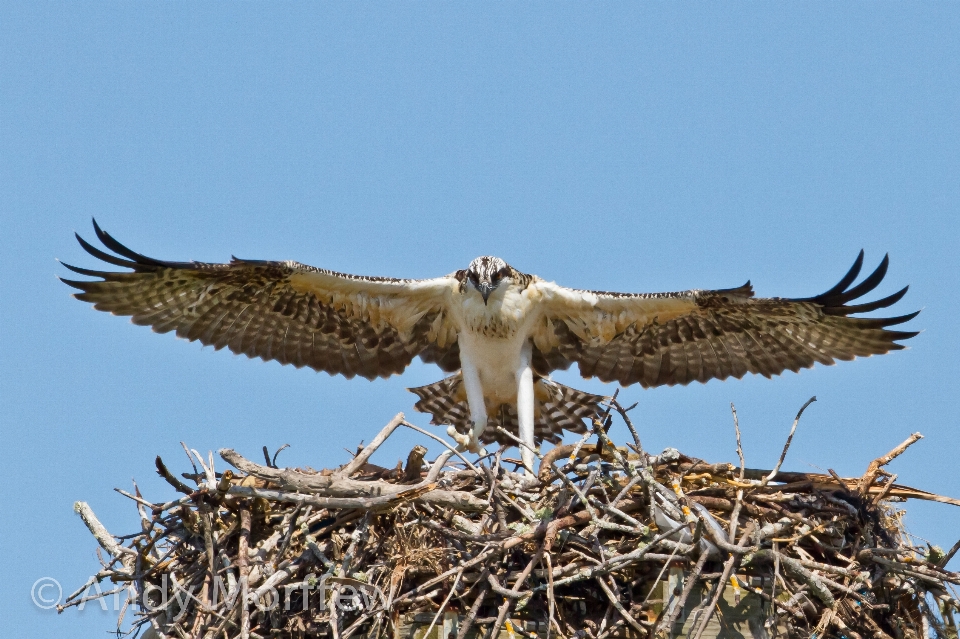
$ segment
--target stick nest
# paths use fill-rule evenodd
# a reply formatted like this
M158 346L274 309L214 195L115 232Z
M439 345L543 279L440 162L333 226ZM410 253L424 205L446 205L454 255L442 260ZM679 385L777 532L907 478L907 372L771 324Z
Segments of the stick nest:
M870 465L862 478L778 471L758 470L728 463L709 464L669 449L658 455L646 454L624 408L611 403L635 437L631 445L616 448L607 435L611 417L595 421L592 433L577 444L556 447L541 457L536 477L501 449L473 462L450 449L428 463L423 446L416 446L405 463L391 470L368 463L369 456L401 425L439 439L404 421L400 414L347 464L335 470L277 468L275 455L259 465L226 448L219 455L234 468L221 473L194 451L194 471L175 477L158 456L157 471L184 496L166 503L151 503L136 493L142 531L119 538L109 534L84 502L76 508L105 552L100 572L65 602L60 611L90 599L91 589L107 578L131 596L118 623L118 632L143 632L142 636L215 638L254 637L450 637L705 637L735 631L751 636L883 638L957 637L951 584L960 583L960 575L943 568L956 551L911 544L894 503L909 498L956 501L896 484L883 467L921 437L918 433ZM750 604L749 622L737 627L737 610Z

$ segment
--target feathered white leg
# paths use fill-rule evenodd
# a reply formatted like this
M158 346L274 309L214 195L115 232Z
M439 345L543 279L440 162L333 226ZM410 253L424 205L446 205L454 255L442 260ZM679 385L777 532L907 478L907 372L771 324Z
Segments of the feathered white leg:
M532 343L528 341L522 346L519 364L516 374L517 388L517 409L519 429L519 440L531 448L520 446L521 459L528 473L532 474L535 458L533 450L535 441L534 426L535 413L534 408L534 387L533 372L531 364L532 356Z
M451 426L448 430L448 434L455 439L462 448L475 453L480 451L479 437L487 426L487 415L481 382L478 370L468 358L461 356L461 372L473 423L473 431L467 435L460 434Z

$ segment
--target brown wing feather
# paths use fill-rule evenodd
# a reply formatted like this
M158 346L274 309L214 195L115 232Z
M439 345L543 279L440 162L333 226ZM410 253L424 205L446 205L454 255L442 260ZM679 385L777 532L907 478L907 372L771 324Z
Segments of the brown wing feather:
M893 318L858 318L851 315L889 307L901 299L907 288L885 298L865 304L847 305L875 288L885 276L889 260L885 257L876 271L851 289L864 260L862 250L855 264L836 286L820 296L798 299L754 299L751 284L735 289L664 294L657 297L567 291L567 300L573 292L597 295L588 311L561 313L549 321L555 350L541 348L549 339L539 339L535 362L542 363L540 373L547 373L560 355L566 365L577 361L582 375L625 385L638 383L646 387L739 377L749 372L771 377L786 370L797 371L818 363L826 364L903 349L902 341L918 333L886 329L914 318L919 312ZM590 330L589 312L595 312L602 321L636 312L638 319L621 327L611 339L602 339ZM644 305L673 298L689 300L689 308L672 311L667 308L657 313L644 312Z
M234 260L228 264L165 262L134 253L94 224L98 238L117 255L104 252L77 237L84 249L107 263L128 268L130 272L101 272L65 265L73 271L101 279L84 281L63 280L81 291L76 298L93 303L96 309L130 317L135 324L151 326L158 333L174 331L181 337L246 355L350 377L358 375L371 379L402 372L415 356L428 352L430 357L450 365L450 360L460 361L453 342L437 343L436 321L443 312L441 296L445 284L440 280L399 280L384 278L366 278L322 270L292 262Z

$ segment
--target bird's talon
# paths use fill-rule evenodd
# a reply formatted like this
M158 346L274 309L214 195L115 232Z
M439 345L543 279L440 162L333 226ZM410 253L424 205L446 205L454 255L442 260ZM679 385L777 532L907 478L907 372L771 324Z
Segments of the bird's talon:
M460 433L453 426L449 426L447 430L447 434L458 443L457 449L459 452L467 451L476 452L471 450L471 437L467 434Z
M471 431L469 435L469 440L467 445L470 452L476 454L481 454L482 450L480 443Z

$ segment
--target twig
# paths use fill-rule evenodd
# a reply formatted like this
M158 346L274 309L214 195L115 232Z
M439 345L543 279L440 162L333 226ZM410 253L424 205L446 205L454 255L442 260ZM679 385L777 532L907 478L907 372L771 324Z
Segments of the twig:
M413 430L433 439L441 444L454 454L458 456L465 465L479 475L483 474L465 457L464 457L462 453L452 446L445 440L406 421L402 421L401 424L402 425Z
M700 621L698 629L693 635L693 639L699 639L706 628L719 600L722 595L731 574L739 563L742 555L732 554L726 561L721 575L714 590L713 596ZM744 548L755 526L755 522L749 521L745 526L740 539L737 545L740 548Z
M456 573L454 581L446 597L442 603L427 630L423 633L423 637L429 637L432 630L438 620L443 614L447 605L454 594L463 574L463 570L462 568Z
M871 503L875 506L880 504L880 502L884 500L891 491L895 484L895 482L898 476L895 474L889 476L878 494L873 498Z
M74 509L102 548L106 551L114 558L120 558L125 555L136 557L136 552L119 544L98 519L90 507L86 502L79 501L74 503Z
M922 434L915 432L900 444L885 455L873 460L860 480L856 489L861 496L866 495L868 489L873 484L880 472L881 468L903 453L911 445L923 438Z
M377 499L383 496L411 491L418 491L426 486L432 486L423 482L413 485L396 484L383 481L362 481L339 475L308 474L288 469L273 469L250 462L231 449L220 449L220 455L225 461L247 473L278 484L281 488L334 498L350 498ZM484 511L487 504L465 492L440 490L431 488L430 491L417 495L416 499L428 503L453 507L468 511ZM315 506L324 507L321 502L314 502ZM233 486L230 490L239 487Z
M462 623L456 639L465 639L467 636L475 621L480 608L489 591L489 586L486 582L486 574L489 572L485 569L481 575L482 582L484 582L474 602Z
M637 431L627 413L637 404L635 404L629 408L625 408L616 401L614 400L612 404L618 412L623 420L635 442L635 446L642 462L646 465L645 460L646 456Z
M424 482L429 483L436 483L442 471L444 466L454 454L454 451L446 450L438 456L436 460L431 465Z
M628 624L641 634L645 632L645 628L632 616L629 613L620 602L619 599L605 582L603 577L596 577L595 580L608 599L610 603Z
M731 408L735 429L738 459L739 457L739 466L738 481L742 484L745 478L745 463L737 414L735 406L731 401ZM730 539L735 538L741 509L742 508L744 492L740 487L737 492L735 504L731 514L728 532Z
M162 477L179 492L189 495L195 491L179 480L167 469L160 456L156 456L155 463L158 474Z
M277 458L280 453L285 449L290 447L290 444L284 444L278 449L277 449L273 455L271 465L275 468L277 468Z
M252 524L251 512L247 509L241 509L240 514L240 535L238 545L237 564L240 575L240 611L241 618L240 623L241 639L248 639L250 635L250 615L247 598L247 593L250 569L249 564L249 542Z
M521 595L520 590L529 576L533 568L540 560L544 553L545 545L541 544L539 550L530 561L518 577L513 589L509 591L499 593L505 595L505 600L499 609L497 618L493 625L486 635L488 637L497 637L505 619L515 602ZM488 573L488 581L491 581L491 588L496 581L492 573Z
M435 488L435 484L410 486L407 490L378 497L364 498L360 497L350 498L325 497L244 486L230 486L227 494L245 497L261 498L266 500L304 505L311 505L319 508L352 509L360 509L369 510L387 507L403 501L411 500L421 497Z
M761 486L766 486L770 481L774 479L783 463L795 432L800 418L805 409L812 403L816 401L816 397L813 396L801 407L796 416L785 444L779 459L773 470L765 477L761 481Z
M546 639L550 639L550 635L553 627L557 624L555 617L556 605L554 587L553 570L551 556L549 552L544 555L547 571L547 586L548 608L548 618L547 635Z
M731 408L735 429L737 452L740 464L739 475L739 480L742 482L744 478L745 464L741 440L741 433L739 428L738 417L735 406L731 401Z
M405 417L402 412L396 415L380 432L368 446L367 446L339 471L339 474L349 477L363 466L371 456L393 432L396 428L404 422Z
M957 553L960 549L960 540L958 540L943 557L938 563L941 568L945 567L949 562Z

